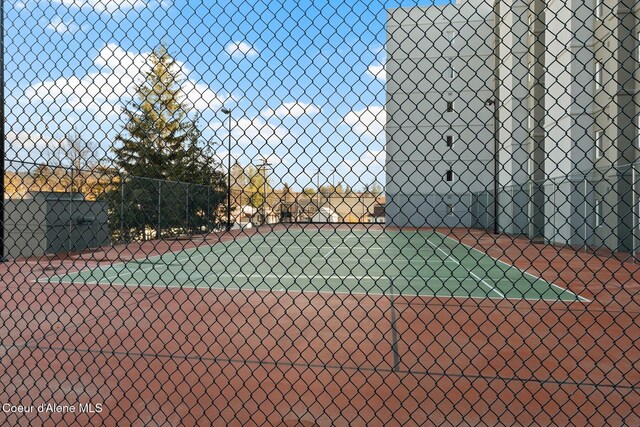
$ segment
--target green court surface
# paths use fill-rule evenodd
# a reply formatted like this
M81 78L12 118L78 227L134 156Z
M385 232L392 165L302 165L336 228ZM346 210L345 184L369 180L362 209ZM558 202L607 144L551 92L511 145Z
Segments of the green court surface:
M252 291L339 293L399 296L427 296L473 298L518 299L560 301L589 301L569 291L490 257L441 234L431 231L384 231L284 230L264 235L255 235L216 245L193 248L177 252L50 277L44 280L53 283L96 284L132 286L174 287Z

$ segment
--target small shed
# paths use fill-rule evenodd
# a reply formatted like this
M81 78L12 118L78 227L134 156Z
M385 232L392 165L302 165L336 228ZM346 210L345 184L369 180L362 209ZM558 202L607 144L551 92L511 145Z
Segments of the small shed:
M110 244L108 228L107 202L87 201L81 193L35 191L27 193L22 199L4 199L5 211L5 254L11 258L37 256L48 254L80 251Z

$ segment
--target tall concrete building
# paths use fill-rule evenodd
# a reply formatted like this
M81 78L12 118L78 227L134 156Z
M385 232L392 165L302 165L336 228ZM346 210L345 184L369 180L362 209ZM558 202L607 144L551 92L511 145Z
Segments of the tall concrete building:
M489 3L481 0L468 0L455 5L392 9L388 11L387 30L387 88L386 163L387 185L386 221L393 226L421 226L426 223L453 226L461 225L470 226L477 220L471 212L472 198L470 192L481 192L492 179L493 173L493 109L486 106L486 101L493 97L493 13Z
M505 0L494 3L494 16L499 17L494 39L495 95L498 130L496 134L498 153L498 181L500 188L498 199L498 226L501 231L514 234L540 234L544 218L540 215L543 198L540 188L530 185L531 181L543 179L544 143L543 138L544 104L544 29L544 19L543 0Z
M597 0L595 6L593 49L595 66L593 115L594 121L592 136L595 144L594 155L595 166L593 192L595 199L592 206L599 206L597 224L594 228L594 243L625 252L629 252L638 248L638 218L640 214L637 195L640 188L636 172L639 160L637 118L639 112L638 93L640 89L638 70L640 47L640 33L638 21L640 6L637 0Z
M638 159L640 142L639 76L638 65L640 57L638 15L639 3L635 0L460 0L454 5L393 9L388 11L387 156L388 195L397 202L396 211L389 208L387 222L397 225L497 227L500 232L524 235L554 243L578 246L605 246L615 251L630 252L638 249L640 220ZM460 96L469 105L489 98L496 116L488 116L482 108L456 116L457 142L477 154L451 188L460 200L468 199L470 204L458 203L454 221L442 220L431 211L416 214L409 223L401 212L413 213L416 202L408 204L393 195L405 184L422 182L422 192L437 200L443 188L435 178L433 166L447 161L446 153L440 154L433 138L424 138L429 153L415 169L403 168L403 152L414 150L416 127L425 135L436 133L446 117L442 112L413 105L404 106L405 87L414 86L413 98L428 97L443 72L435 65L450 62L451 52L434 41L433 32L450 26L457 29L457 48L461 53L469 46L475 54L459 57L458 67L469 69L470 74L451 86L452 91L470 89ZM431 59L412 66L412 62L402 62L409 51L402 46L409 43L410 34L422 34L423 40L411 40ZM494 170L498 183L497 220L493 225L493 192ZM492 147L496 147L497 165L491 163ZM490 221L482 220L480 213L487 210Z

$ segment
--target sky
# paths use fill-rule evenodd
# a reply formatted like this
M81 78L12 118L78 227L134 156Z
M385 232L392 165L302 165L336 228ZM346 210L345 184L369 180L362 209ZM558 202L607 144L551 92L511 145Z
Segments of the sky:
M257 164L263 156L271 163L270 180L276 188L285 183L296 189L312 186L343 183L357 189L374 182L384 185L385 64L385 8L432 3L428 1L344 1L102 0L20 0L5 3L5 106L8 168L17 168L17 162L47 163L66 135L72 127L94 150L96 160L109 164L116 135L123 130L122 109L132 98L151 50L164 43L181 68L185 98L199 115L204 144L212 146L218 158L226 165L229 153L229 122L220 107L231 109L231 158L242 165Z

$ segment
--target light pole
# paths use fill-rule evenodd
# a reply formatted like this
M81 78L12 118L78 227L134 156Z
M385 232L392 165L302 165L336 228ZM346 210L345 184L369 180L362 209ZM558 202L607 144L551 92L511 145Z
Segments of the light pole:
M320 187L320 183L321 169L322 168L318 167L317 182L317 210L319 220L320 218L320 208L321 202Z
M262 215L263 215L262 220L263 224L266 223L266 208L267 196L266 192L267 182L267 168L272 165L266 161L268 160L264 157L260 159L262 163L257 167L262 168L263 168L263 201L262 206L263 204Z
M228 116L229 129L228 148L228 184L227 205L227 209L228 213L227 218L227 223L226 230L229 231L231 230L231 142L232 138L231 121L231 110L226 108L222 107L220 111Z

